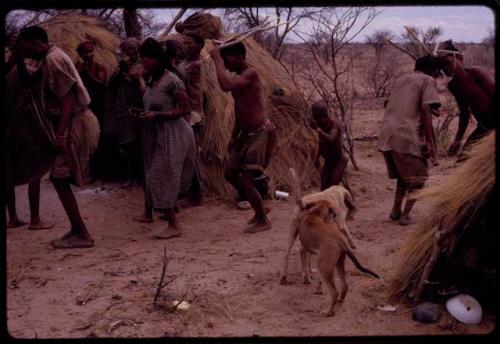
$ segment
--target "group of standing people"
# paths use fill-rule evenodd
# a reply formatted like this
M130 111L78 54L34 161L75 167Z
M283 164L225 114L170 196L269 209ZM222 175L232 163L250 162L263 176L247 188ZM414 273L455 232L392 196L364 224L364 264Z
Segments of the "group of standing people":
M389 217L403 226L413 223L410 213L415 203L412 193L423 188L428 177L428 159L436 161L436 143L433 133L432 116L439 116L440 101L435 78L442 72L449 77L448 88L455 99L459 109L459 123L455 138L448 151L450 156L456 155L462 145L457 162L464 161L471 144L484 136L495 128L495 84L485 71L477 67L465 68L463 64L463 55L451 41L445 41L439 56L424 56L416 60L414 72L401 76L396 80L386 103L386 107L378 142L378 148L383 154L387 167L389 178L397 180L394 203ZM463 138L469 122L471 113L476 118L477 126L462 146ZM407 202L402 206L405 196Z
M22 30L13 45L14 63L6 79L9 99L14 99L25 107L11 106L8 118L20 118L19 113L30 111L47 123L45 137L52 147L51 172L50 177L71 223L70 232L51 243L56 248L92 247L93 240L86 228L70 185L82 185L100 176L106 155L106 142L111 136L128 160L128 186L141 181L144 189L144 212L134 220L148 223L153 222L153 210L160 211L167 224L153 235L164 240L182 235L182 230L176 218L177 202L182 194L192 206L203 205L201 178L198 159L204 115L203 92L204 76L200 54L205 40L195 36L185 36L182 44L172 39L162 43L150 37L142 42L135 38L127 38L120 45L121 57L117 68L107 81L106 68L93 60L95 48L91 41L82 42L76 49L82 60L75 65L63 51L50 43L44 28L33 26ZM448 85L460 108L459 130L449 152L455 154L465 132L471 111L478 121L478 127L466 142L465 147L493 127L495 85L485 73L477 69L463 67L461 53L448 46L448 53L438 59L428 56L416 60L415 71L398 79L388 99L379 139L379 149L384 155L390 178L397 179L395 199L390 218L405 226L411 223L410 213L416 200L409 197L402 210L404 197L423 187L428 176L427 159L435 156L431 116L439 114L440 103L435 80L440 69L453 78ZM210 51L220 88L233 96L235 121L228 145L229 157L224 177L235 189L240 199L248 200L255 213L243 232L254 233L271 229L268 212L255 181L261 179L270 162L277 139L275 127L266 113L259 73L246 62L246 50L243 43L238 42L221 49L217 46ZM343 151L340 126L330 114L326 102L316 102L310 107L319 139L317 164L321 155L325 161L321 176L321 190L341 183L348 160ZM29 193L31 216L30 229L52 228L40 219L38 212L40 176L34 174L24 182L30 182ZM15 211L14 185L22 184L14 179L8 183L9 226L14 227L22 225ZM85 179L90 165L91 179Z

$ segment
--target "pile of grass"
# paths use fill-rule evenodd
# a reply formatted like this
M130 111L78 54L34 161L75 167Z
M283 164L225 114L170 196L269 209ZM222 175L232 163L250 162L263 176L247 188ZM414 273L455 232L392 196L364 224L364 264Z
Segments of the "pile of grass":
M59 15L40 25L47 31L49 37L49 41L54 43L66 53L75 62L80 59L76 50L79 43L86 40L90 40L94 42L95 46L95 61L105 66L108 76L108 78L116 67L117 63L116 53L120 43L120 39L113 33L106 28L104 22L98 18L74 15Z
M301 93L294 85L293 81L278 61L276 60L255 41L250 38L244 41L247 52L246 59L249 65L257 70L262 81L265 104L265 108L271 120L277 127L278 141L270 164L265 173L271 177L270 191L278 190L290 190L292 182L287 172L289 167L293 167L297 172L304 188L317 184L320 176L313 168L313 158L317 148L317 138L313 130L306 125L306 117L308 113L308 107ZM234 191L224 179L224 168L228 157L227 146L234 124L234 104L230 93L221 90L216 77L214 64L208 53L213 47L211 40L207 40L202 56L206 81L204 89L206 102L205 111L206 119L201 143L202 151L202 174L207 191L229 198L234 195ZM277 87L281 88L286 93L284 97L273 95L272 91Z
M411 234L401 248L400 253L400 259L389 289L389 296L395 300L412 301L418 297L418 285L430 258L438 235L444 237L439 245L439 252L434 266L439 265L440 260L449 258L459 246L462 252L476 252L468 257L459 257L463 264L467 264L464 260L476 257L480 246L485 246L480 242L488 239L481 233L473 233L481 230L481 226L478 222L483 208L490 198L495 182L495 132L492 132L475 144L470 150L468 159L463 163L439 185L425 189L416 195L416 199L424 199L432 202L431 212L424 223ZM470 240L471 236L477 240Z

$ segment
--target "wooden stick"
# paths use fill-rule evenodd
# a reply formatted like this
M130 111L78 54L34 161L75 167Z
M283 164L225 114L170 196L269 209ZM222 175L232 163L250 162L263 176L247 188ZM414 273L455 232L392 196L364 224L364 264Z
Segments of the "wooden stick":
M428 54L431 54L431 52L427 46L422 42L420 40L415 32L410 28L406 26L404 26L407 31L411 37L419 43L424 49Z
M394 43L390 40L386 38L385 37L385 41L392 46L403 52L408 55L415 60L418 58L415 56L410 52L402 47L401 47Z
M177 22L183 15L187 10L187 8L182 8L176 15L171 22L163 32L160 36L167 36Z
M161 291L167 284L165 284L163 283L165 276L167 268L169 261L166 255L166 248L165 246L164 251L163 264L162 271L160 279L153 302L153 304L156 304L156 302L159 296Z
M428 278L437 260L438 255L440 251L439 243L440 239L440 233L439 231L435 233L433 246L431 254L427 261L422 274L417 285L414 298L417 303L421 300L421 296L423 289L427 283Z
M255 32L257 30L266 26L266 24L262 24L262 25L251 28L248 30L243 32L237 33L230 37L224 40L218 40L214 39L213 41L218 44L223 44L239 37L245 34L247 34L251 32Z
M248 31L243 35L232 41L227 41L219 46L220 49L233 45L240 42L254 34L258 32L260 32L275 28L279 26L284 25L289 22L284 22L282 23L277 25L269 26L271 27L258 28L252 31Z

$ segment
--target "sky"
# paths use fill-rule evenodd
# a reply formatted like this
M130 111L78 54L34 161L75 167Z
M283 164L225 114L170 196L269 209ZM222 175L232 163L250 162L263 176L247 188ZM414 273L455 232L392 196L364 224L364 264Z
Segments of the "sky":
M403 25L410 25L425 28L438 25L443 29L442 40L451 39L457 42L480 42L489 35L490 30L494 30L495 22L494 14L488 7L482 6L396 6L394 7L376 7L377 10L381 12L354 41L364 41L367 35L377 30L383 29L388 30L396 34L401 34L404 30ZM159 21L168 22L178 10L162 9L155 11Z

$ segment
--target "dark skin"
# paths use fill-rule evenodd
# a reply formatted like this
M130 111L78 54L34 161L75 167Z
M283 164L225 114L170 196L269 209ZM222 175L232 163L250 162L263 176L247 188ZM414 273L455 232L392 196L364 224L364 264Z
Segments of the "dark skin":
M342 150L342 144L338 122L329 116L326 104L322 103L317 103L313 105L311 111L317 127L314 129L318 132L319 138L319 145L318 154L315 161L315 165L319 167L319 158L322 157L325 161L321 176L321 190L324 190L331 186L340 184L346 168L348 161Z
M30 182L28 188L28 195L30 212L30 216L29 229L33 230L37 230L48 229L53 228L53 224L46 223L40 219L39 211L40 197L40 179L37 179ZM8 209L9 219L7 224L7 228L15 228L23 226L27 224L27 223L19 219L17 214L15 200L15 192L13 187L9 187L6 195L7 211Z
M228 146L228 152L232 150L237 137L241 133L243 134L250 133L258 129L267 118L264 112L264 104L261 91L262 87L259 75L255 69L249 67L242 55L232 55L226 54L222 56L220 49L216 47L210 53L215 65L218 82L222 90L227 92L231 92L234 102L235 123ZM243 170L241 171L227 171L225 176L228 182L232 184L234 188L242 190L250 203L255 213L255 222L248 228L248 232L253 233L270 229L271 225L266 213L261 196L253 184L253 177L255 172L251 170ZM235 72L237 75L231 75L226 71Z
M174 97L177 106L171 110L162 112L158 111L146 111L140 114L138 118L144 121L165 120L169 120L176 119L188 116L190 112L189 101L187 95L183 90L175 94ZM164 238L177 236L181 234L181 230L175 214L175 209L166 209L163 216L161 218L166 220L169 224L168 228L169 232ZM153 222L153 203L149 193L145 191L145 208L142 216L135 218L136 221L149 223ZM142 63L145 73L150 73L158 67L160 62L158 59L150 57L142 57ZM146 85L143 74L137 74L141 83L145 91ZM154 87L162 79L160 78L150 87Z
M91 78L96 82L101 84L105 84L106 80L106 71L104 67L94 62L94 48L90 46L86 46L78 52L83 62L78 64L77 67L79 73L86 71Z
M455 139L448 151L449 155L455 155L460 147L461 143L469 122L471 112L478 123L478 127L482 126L485 130L493 128L494 118L494 109L495 83L483 70L476 68L464 68L462 58L459 56L447 55L442 58L442 67L445 74L454 78L448 84L449 90L454 96L460 111L459 114L459 124ZM467 140L463 148L466 148L470 143L476 139L475 135L471 135Z
M40 219L39 211L40 195L40 179L35 179L29 183L28 190L28 195L30 211L30 218L29 229L36 230L53 228L53 224L46 223ZM27 224L27 222L20 220L17 214L14 187L8 185L6 195L6 202L9 219L7 224L7 228L15 228L23 226ZM9 47L14 51L14 44L17 34L14 34L9 43ZM14 58L12 55L12 60L10 64L11 69L15 65Z
M124 58L122 62L128 67L126 68L120 68L119 70L122 76L127 79L130 78L134 78L138 79L141 84L140 86L143 92L146 86L141 77L144 71L141 63L136 63L139 59L139 50L134 47L127 47L122 49L124 54ZM129 187L133 186L136 181L137 175L136 166L141 164L137 162L135 147L135 143L131 143L128 147L124 149L127 152L126 157L127 158L128 180L121 187Z
M59 239L52 241L52 245L56 248L67 248L92 247L94 242L87 229L80 214L78 205L70 185L70 180L66 179L50 178L53 184L64 208L71 224L71 228L69 232ZM71 90L61 99L60 106L60 118L59 125L55 128L56 132L56 138L54 142L54 148L58 153L63 153L66 149L64 143L66 132L71 120L74 105L73 100L73 95ZM29 41L20 40L19 49L21 56L41 60L46 56L50 47L46 42L36 39Z

